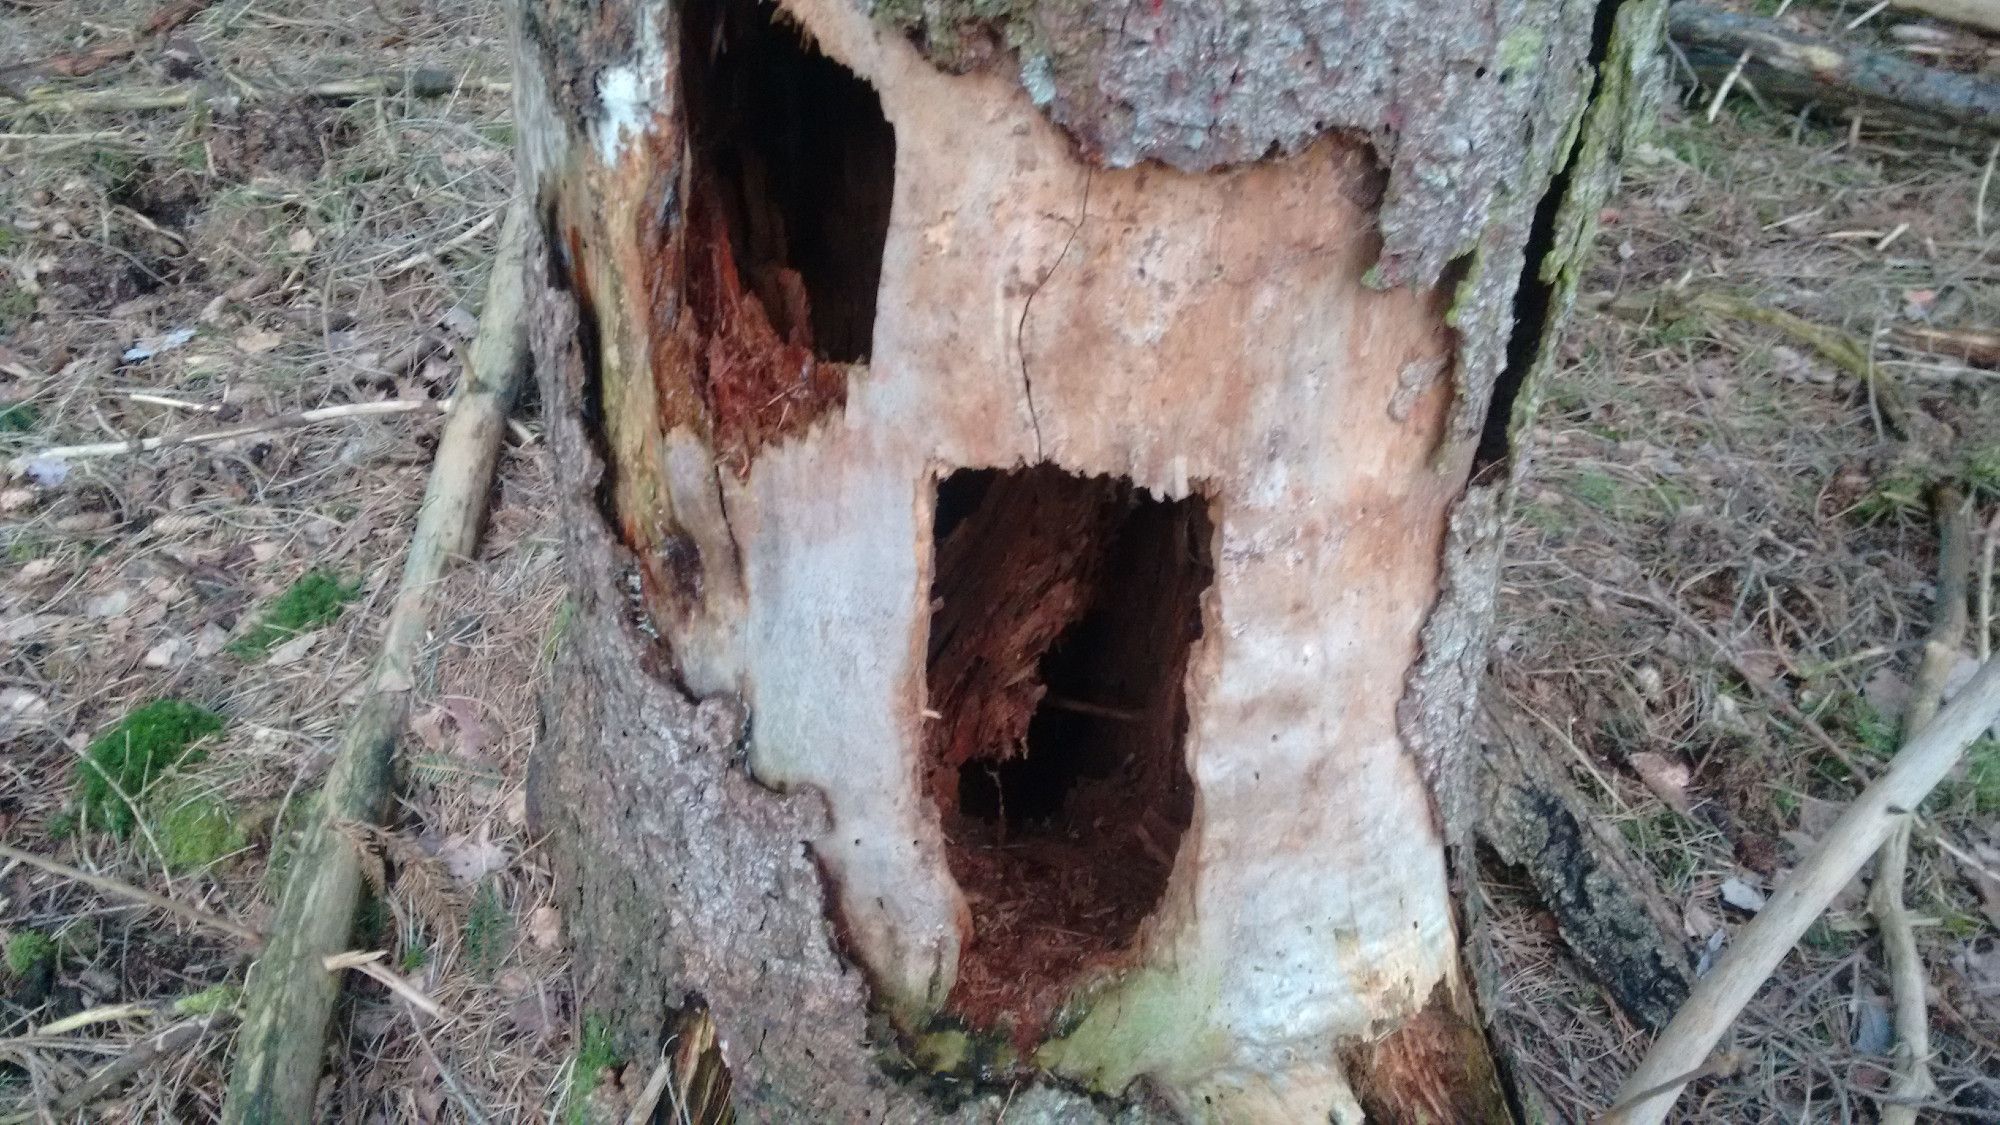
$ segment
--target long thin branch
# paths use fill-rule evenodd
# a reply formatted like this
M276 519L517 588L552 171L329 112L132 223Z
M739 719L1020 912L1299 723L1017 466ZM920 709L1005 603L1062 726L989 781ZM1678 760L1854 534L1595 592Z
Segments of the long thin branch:
M120 112L178 109L218 96L253 102L307 97L330 101L349 101L403 94L415 97L436 97L467 89L504 94L512 88L509 83L456 75L450 72L432 69L412 70L355 79L336 80L299 87L267 86L234 87L225 95L197 86L166 89L127 89L115 88L69 92L53 87L38 88L14 103L0 98L0 117L48 113Z
M219 444L257 436L283 429L348 418L389 416L416 412L430 408L449 409L449 402L391 400L379 402L352 403L314 409L231 427L193 433L53 447L9 461L9 472L20 476L35 461L72 461L149 452L176 446Z
M2000 718L2000 659L1989 660L1949 706L1898 753L1887 771L1861 793L1749 924L1711 972L1699 981L1693 994L1619 1090L1618 1108L1604 1118L1607 1125L1659 1125L1682 1089L1681 1077L1697 1070L1744 1007L1813 922L1906 817L1957 763L1964 750Z
M1868 903L1884 942L1892 984L1897 1072L1881 1108L1882 1125L1916 1125L1918 1104L1935 1090L1928 1064L1927 978L1903 896L1911 823L1907 814L1893 831L1879 856ZM1968 588L1973 532L1970 510L1955 489L1940 488L1933 498L1940 529L1940 562L1933 622L1904 717L1903 730L1906 743L1933 721L1968 627Z
M91 887L105 894L123 898L171 913L203 926L231 936L254 948L262 946L264 936L239 923L148 891L1 843L0 857L28 864L50 873Z
M307 829L273 925L267 950L250 972L223 1122L286 1123L311 1119L328 1026L341 981L326 968L326 959L347 949L363 883L358 856L337 828L341 821L379 823L388 806L393 783L395 747L407 715L412 672L428 628L431 597L448 563L473 552L507 417L526 363L523 276L528 219L525 205L517 202L508 211L465 381L442 436L383 642L365 685L363 701L347 725L314 819Z

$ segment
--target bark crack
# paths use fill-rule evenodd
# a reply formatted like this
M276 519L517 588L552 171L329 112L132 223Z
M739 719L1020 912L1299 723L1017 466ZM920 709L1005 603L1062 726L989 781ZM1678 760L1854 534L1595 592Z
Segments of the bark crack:
M1017 322L1015 346L1019 359L1025 399L1035 443L1035 462L1046 460L1042 431L1035 403L1033 386L1025 344L1025 329L1036 297L1060 269L1075 243L1088 216L1089 198L1095 175L1095 166L1086 167L1078 216L1070 225L1069 233L1058 256L1027 295Z

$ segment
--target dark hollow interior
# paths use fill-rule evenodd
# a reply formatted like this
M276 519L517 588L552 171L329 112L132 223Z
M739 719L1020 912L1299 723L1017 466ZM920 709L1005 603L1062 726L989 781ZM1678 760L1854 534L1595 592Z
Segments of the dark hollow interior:
M1119 478L1080 477L1043 465L1017 471L961 470L941 480L937 492L929 696L933 716L926 776L948 843L950 866L971 907L972 926L950 1007L977 1027L1007 1027L1023 1041L1039 1037L1063 996L1085 972L1115 965L1130 952L1140 925L1158 904L1193 807L1182 742L1188 723L1183 684L1191 647L1201 632L1200 595L1212 579L1210 520L1203 499L1159 500Z
M870 353L883 251L890 219L896 142L875 90L852 72L807 45L796 28L776 21L777 7L745 0L696 0L683 9L682 60L696 193L720 209L744 286L756 294L782 337L808 340L818 358L841 363L866 362ZM800 310L793 279L802 284L805 309ZM802 310L807 324L789 323Z

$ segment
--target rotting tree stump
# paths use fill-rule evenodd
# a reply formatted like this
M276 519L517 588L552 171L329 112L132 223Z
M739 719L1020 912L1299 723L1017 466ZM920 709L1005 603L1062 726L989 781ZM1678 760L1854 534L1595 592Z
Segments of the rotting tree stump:
M1486 1120L1506 1117L1460 956L1451 872L1470 823L1467 727L1483 662L1514 429L1656 62L1658 0L1445 0L1028 3L1007 7L827 0L520 0L518 90L522 176L541 218L532 323L573 591L530 796L561 882L584 1010L647 1061L694 1015L713 1022L739 1112L753 1120L1073 1120Z

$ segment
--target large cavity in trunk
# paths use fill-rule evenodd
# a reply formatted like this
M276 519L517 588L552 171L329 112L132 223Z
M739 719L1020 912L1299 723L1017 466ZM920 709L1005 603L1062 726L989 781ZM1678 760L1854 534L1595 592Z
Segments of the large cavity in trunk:
M1084 974L1121 964L1160 898L1193 807L1183 748L1188 721L1183 684L1192 644L1201 632L1200 594L1212 580L1211 523L1202 498L1162 501L1120 478L1074 476L1048 464L1017 471L961 470L939 482L934 520L935 552L927 678L925 779L947 840L950 867L969 904L972 924L948 1007L974 1026L1009 1029L1021 1041L1040 1037L1060 1000Z
M756 296L782 338L805 341L818 358L839 363L865 362L870 354L881 266L893 195L895 139L872 86L807 43L796 27L780 24L777 7L746 0L695 0L685 8L682 45L697 209L714 208L742 285Z
M692 0L682 8L681 72L689 150L688 185L664 185L657 191L662 211L685 207L683 301L659 304L659 335L683 350L668 366L690 372L712 428L719 460L745 473L760 447L802 430L821 414L844 406L848 366L870 358L883 255L894 191L895 136L872 86L816 49L771 6L750 0Z

